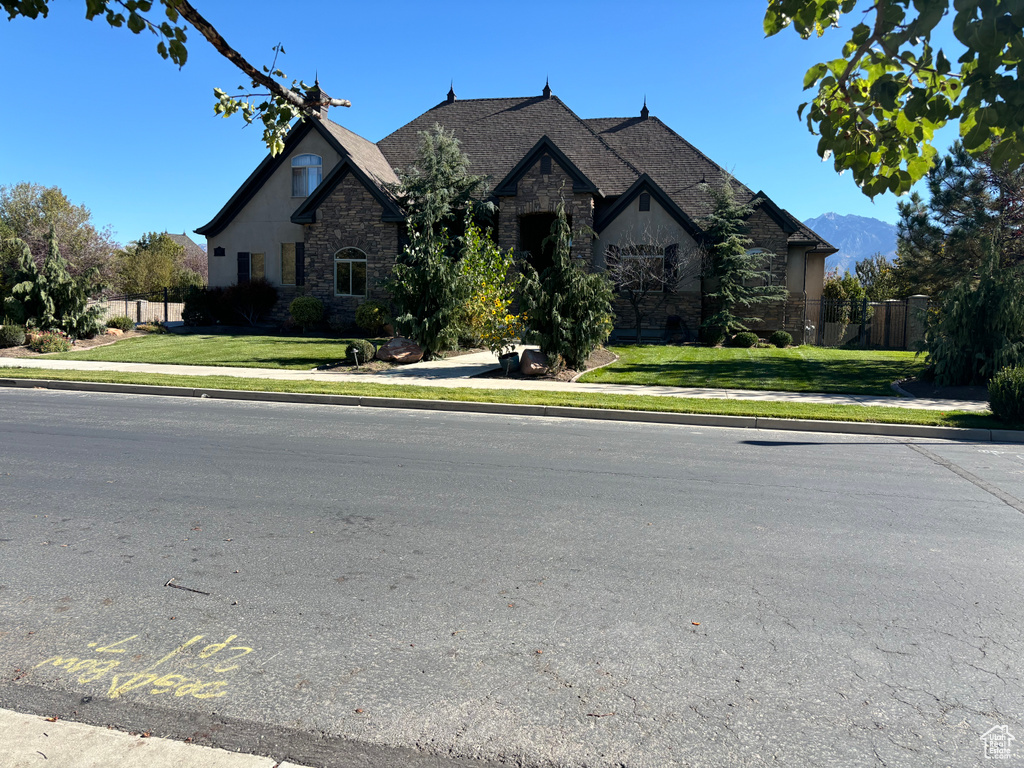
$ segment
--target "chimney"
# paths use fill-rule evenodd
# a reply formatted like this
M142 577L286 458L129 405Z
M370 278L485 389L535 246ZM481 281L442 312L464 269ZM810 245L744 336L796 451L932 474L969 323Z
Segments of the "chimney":
M453 80L450 89L447 95L447 103L450 104L454 103L456 100L456 95L454 91L453 84Z
M312 116L324 120L328 119L329 102L330 98L321 88L317 77L313 87L308 90L306 94L306 100L311 109Z

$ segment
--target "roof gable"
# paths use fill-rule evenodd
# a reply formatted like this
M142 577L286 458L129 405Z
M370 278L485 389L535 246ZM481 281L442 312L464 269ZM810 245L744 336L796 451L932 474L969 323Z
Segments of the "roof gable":
M491 185L508 177L524 157L533 150L542 138L547 137L594 187L609 195L616 195L626 190L639 177L639 172L603 141L556 96L456 100L438 104L380 141L377 145L394 168L408 168L417 161L421 133L440 125L454 133L470 163L470 172L488 177Z
M593 193L603 196L600 190L556 145L548 136L544 134L533 147L494 188L493 194L497 196L505 196L516 195L518 182L532 166L538 162L543 155L548 154L559 164L572 179L574 192Z
M638 180L625 192L618 199L594 224L594 229L597 233L601 232L622 213L623 213L640 194L645 192L651 195L661 206L690 236L695 238L701 233L701 229L694 220L673 201L647 174L642 174Z
M332 121L313 118L302 121L291 130L285 140L285 149L276 156L268 155L209 223L195 230L198 235L214 236L223 231L289 157L305 137L312 131L319 133L331 148L342 158L335 169L347 163L362 173L361 181L371 184L381 195L387 184L398 183L398 178L376 145ZM330 176L330 172L313 193L317 194Z
M352 174L383 207L381 221L400 222L405 220L403 213L393 199L389 196L356 164L350 159L344 159L337 164L311 195L307 197L291 216L291 222L298 224L307 224L315 222L315 214L320 205L328 198L346 176Z
M312 120L305 120L293 127L286 137L283 151L275 156L268 154L210 222L194 230L198 235L215 236L225 229L239 212L248 204L264 184L292 153L300 142L312 131Z

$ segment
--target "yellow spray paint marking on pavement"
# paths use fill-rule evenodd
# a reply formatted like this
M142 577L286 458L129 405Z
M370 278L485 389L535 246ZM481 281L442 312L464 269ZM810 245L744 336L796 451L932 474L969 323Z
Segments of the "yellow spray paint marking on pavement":
M149 649L144 647L147 643L136 634L110 643L90 642L85 646L93 651L83 656L55 655L34 666L38 668L49 666L63 669L74 676L79 684L87 684L110 678L106 696L114 700L131 691L139 691L158 696L172 694L176 697L190 697L198 699L218 698L227 695L230 681L220 677L240 668L237 661L254 650L250 647L235 643L239 635L232 634L222 641L209 643L199 649L199 644L207 636L201 635L193 636L140 671L135 671L132 661L103 658L97 654L124 654L130 649L138 653L133 659L138 659ZM181 656L194 646L198 649L196 657L204 662L197 665L195 661ZM172 670L156 670L169 662ZM198 674L192 669L198 666Z

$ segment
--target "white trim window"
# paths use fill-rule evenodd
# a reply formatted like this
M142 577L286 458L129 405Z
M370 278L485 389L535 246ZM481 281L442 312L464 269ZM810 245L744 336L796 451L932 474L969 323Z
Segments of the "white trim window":
M334 260L335 296L356 296L365 297L367 289L367 258L364 252L356 248L345 248L336 252Z
M291 162L292 170L292 197L308 197L320 183L322 179L322 158L314 154L302 154L294 157Z

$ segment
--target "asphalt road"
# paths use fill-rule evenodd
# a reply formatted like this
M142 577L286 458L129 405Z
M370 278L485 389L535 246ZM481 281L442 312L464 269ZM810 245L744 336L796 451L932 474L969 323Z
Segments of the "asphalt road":
M1024 586L1024 446L982 445L622 423L3 389L0 393L0 706L165 735L324 766L516 765L529 766L984 766L981 735L998 725L1024 740Z

